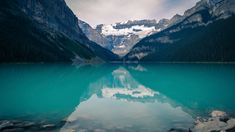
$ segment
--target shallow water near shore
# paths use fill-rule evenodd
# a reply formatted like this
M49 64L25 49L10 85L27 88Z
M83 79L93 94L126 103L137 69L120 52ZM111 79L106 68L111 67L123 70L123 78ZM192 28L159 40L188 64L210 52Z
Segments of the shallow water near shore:
M91 65L80 66L65 64L0 64L0 121L26 121L48 124L60 124L55 131L87 130L108 131L167 131L173 128L191 128L196 118L208 116L211 111L216 110L224 111L231 116L235 116L235 104L234 100L235 86L235 64L141 64L129 65L107 64L91 66Z

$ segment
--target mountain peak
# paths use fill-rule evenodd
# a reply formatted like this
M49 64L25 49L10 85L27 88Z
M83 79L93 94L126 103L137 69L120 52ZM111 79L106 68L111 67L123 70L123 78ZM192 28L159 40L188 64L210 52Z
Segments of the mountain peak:
M235 12L235 0L201 0L193 7L185 12L183 16L177 14L171 19L168 27L164 30L159 33L154 34L147 37L142 40L135 45L132 49L125 57L126 60L131 59L141 61L170 61L168 62L177 61L232 61L235 59L233 46L234 42L234 32L233 27ZM225 49L229 49L230 50L222 51Z
M96 30L98 32L102 35L108 40L110 45L111 45L110 50L119 55L122 56L128 53L131 48L139 41L143 38L147 36L160 31L164 29L168 26L169 22L169 20L167 19L162 19L157 22L157 20L153 19L152 20L144 19L142 20L130 20L123 22L119 22L112 24L103 24L97 25Z

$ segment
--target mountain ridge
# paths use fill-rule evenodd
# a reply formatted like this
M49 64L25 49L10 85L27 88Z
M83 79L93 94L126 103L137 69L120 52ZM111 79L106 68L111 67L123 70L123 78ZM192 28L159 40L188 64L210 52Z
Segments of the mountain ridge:
M175 62L175 61L186 62L197 61L195 62L208 61L217 61L226 62L235 61L235 58L233 44L235 43L234 38L234 31L230 29L233 27L235 9L233 8L235 4L233 1L225 0L220 0L219 5L214 3L215 6L211 5L210 1L206 0L201 0L192 8L186 11L183 16L179 16L177 20L167 28L158 33L152 35L145 38L138 43L134 47L124 58L125 60L130 61L140 61Z
M1 35L0 44L1 48L0 51L0 62L53 62L62 61L67 62L76 61L81 63L85 63L94 61L110 61L117 58L117 56L105 49L90 41L81 30L77 22L77 17L73 13L67 6L64 0L55 1L55 0L48 1L42 0L43 1L31 0L13 0L9 1L3 0L0 2L1 4L0 13L1 17L0 22ZM70 26L75 25L72 27Z
M132 47L139 41L143 38L153 33L158 32L163 29L168 25L168 20L166 19L159 20L159 22L158 23L155 19L151 20L143 19L145 20L131 20L124 22L120 22L113 24L107 25L103 24L99 25L96 26L95 30L104 36L109 42L109 44L112 46L109 46L109 50L110 50L116 54L120 55L118 56L123 56L127 54Z

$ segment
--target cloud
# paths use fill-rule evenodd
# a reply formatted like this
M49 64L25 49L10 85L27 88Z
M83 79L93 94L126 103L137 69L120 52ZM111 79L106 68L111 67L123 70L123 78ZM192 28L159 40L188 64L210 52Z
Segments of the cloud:
M177 13L181 14L187 9L193 6L199 0L66 0L66 1L69 6L74 12L78 17L78 18L87 22L93 26L94 26L98 24L108 24L112 23L125 21L129 20L148 19L156 19L158 20L162 18L169 18L173 16L173 15Z

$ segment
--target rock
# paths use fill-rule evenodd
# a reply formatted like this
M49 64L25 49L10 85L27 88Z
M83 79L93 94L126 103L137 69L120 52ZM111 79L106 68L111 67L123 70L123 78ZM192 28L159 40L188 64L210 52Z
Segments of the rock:
M22 128L13 128L11 129L6 129L1 132L22 132L26 131Z
M56 124L57 127L62 127L67 123L69 123L64 120L61 121Z
M175 128L170 129L168 132L191 132L191 130L189 129Z
M7 128L15 126L14 125L12 122L8 121L2 121L0 125L0 131Z
M81 129L77 132L87 132L89 130L85 129Z
M57 127L53 124L45 124L47 125L42 125L42 128L45 129L51 129Z
M229 117L222 117L221 116L220 121L227 123L227 122L229 119Z
M211 113L212 118L213 117L226 117L228 115L226 113L222 111L216 111L218 110L214 111Z
M234 130L235 126L235 118L229 118L227 114L225 112L221 111L213 111L210 115L212 116L209 118L197 118L197 120L195 122L195 128L194 126L193 131L198 132L203 132L218 131L222 132L226 131L230 131Z
M5 121L0 121L0 132L19 132L23 131L24 132L26 130L31 132L32 131L45 131L49 130L48 131L57 129L58 127L57 125L53 124L40 123L27 121L23 121L13 120L7 121L7 120Z
M235 127L232 128L227 130L227 132L235 132Z
M107 132L103 129L95 129L94 132Z
M226 130L229 129L231 129L235 127L235 118L231 118L233 119L229 119L227 122L228 126L227 124Z
M25 121L27 122L20 122L14 123L14 127L23 128L29 128L34 126L35 124L36 123Z
M201 122L200 122L195 126L194 131L199 132L205 132L203 131L207 132L214 131L219 131L224 129L227 125L225 122L221 122L219 119L215 119L211 121Z

